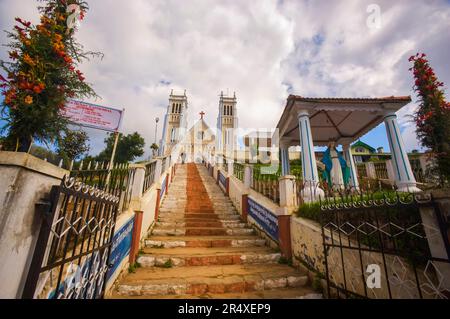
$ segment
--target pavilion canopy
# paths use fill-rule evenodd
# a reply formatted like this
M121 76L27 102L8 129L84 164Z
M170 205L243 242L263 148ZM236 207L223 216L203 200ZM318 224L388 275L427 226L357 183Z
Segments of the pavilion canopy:
M300 146L299 133L298 113L303 110L309 111L314 146L327 146L330 141L334 141L338 144L350 143L358 139L383 122L386 115L397 111L412 101L410 96L374 98L309 98L292 95L288 98L285 109L277 126L279 130L280 141L283 141L290 146Z

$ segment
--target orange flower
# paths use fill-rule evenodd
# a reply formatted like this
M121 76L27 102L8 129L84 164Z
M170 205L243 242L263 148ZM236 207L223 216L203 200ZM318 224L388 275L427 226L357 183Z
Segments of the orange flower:
M36 64L34 60L26 53L24 55L24 62L30 65L31 66L35 66Z
M29 95L25 98L24 102L29 105L33 103L33 97Z
M61 42L63 38L60 34L55 34L55 41L57 42Z
M39 94L44 90L39 86L37 85L33 87L33 91L38 94Z

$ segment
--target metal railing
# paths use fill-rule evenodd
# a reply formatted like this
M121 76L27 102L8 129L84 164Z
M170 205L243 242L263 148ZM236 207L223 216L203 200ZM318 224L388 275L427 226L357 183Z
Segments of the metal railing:
M376 192L344 195L340 194L320 201L310 213L314 213L321 225L324 250L327 287L327 295L333 298L346 298L415 299L419 298L430 299L442 298L448 299L446 292L442 287L442 278L439 274L441 267L448 267L450 263L449 257L437 258L431 254L428 241L429 229L437 229L433 236L442 236L444 246L448 248L448 238L446 233L442 231L442 221L440 217L439 206L433 200L430 194L420 194L400 193L392 192ZM362 275L370 264L374 264L375 260L381 271L381 289L370 289L366 284L366 277ZM433 218L421 219L421 208L434 210Z
M233 164L234 168L234 176L242 182L244 181L244 170L245 172L244 164L236 163Z
M45 222L42 224L24 290L23 298L50 299L93 299L102 298L104 294L106 279L110 266L108 261L118 213L120 198L112 194L99 189L99 185L81 183L78 178L65 177L59 186L53 186L51 194L51 211L43 216ZM72 271L74 275L77 268L81 271L79 276L66 276Z
M157 161L153 161L153 162L146 164L145 171L144 183L143 188L143 193L147 192L155 182L155 177L156 167Z
M119 213L120 213L128 209L131 199L132 183L133 185L136 169L134 168L130 168L128 163L122 164L117 164L112 168L108 170L108 163L95 163L89 162L85 167L85 163L82 162L70 171L70 177L84 184L97 187L98 189L120 198L119 209Z

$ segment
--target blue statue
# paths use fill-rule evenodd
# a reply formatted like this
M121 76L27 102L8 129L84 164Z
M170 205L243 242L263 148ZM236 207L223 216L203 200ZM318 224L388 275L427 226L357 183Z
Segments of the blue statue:
M325 166L325 170L323 172L323 178L328 184L330 188L334 188L338 187L340 188L348 186L350 177L350 169L348 166L346 161L340 153L336 149L335 144L331 142L323 157L322 162Z

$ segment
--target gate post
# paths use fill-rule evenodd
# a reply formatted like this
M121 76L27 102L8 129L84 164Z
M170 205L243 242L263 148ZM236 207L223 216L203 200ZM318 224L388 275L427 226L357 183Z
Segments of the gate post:
M142 211L136 211L135 214L134 226L133 227L132 242L130 252L129 261L130 265L132 265L136 262L136 258L139 250L141 233L142 229L143 213Z
M242 203L241 201L242 209L242 217L245 223L246 222L247 224L248 218L248 194L243 194L242 197Z
M278 216L279 238L279 243L282 254L285 258L290 259L292 258L291 239L291 231L290 227L291 223L291 215L280 215Z
M156 200L155 211L154 222L156 223L158 221L159 213L160 202L161 192L161 186L158 186L157 191L157 196Z
M39 233L29 271L22 294L22 299L33 299L40 274L41 267L47 252L47 246L51 233L51 228L60 204L59 191L59 186L53 186L50 193L50 198L49 198L51 205L50 211L46 212L45 213L42 219L41 227Z
M170 176L169 172L168 174L167 172L166 181L166 188L165 193L168 194L169 192Z

